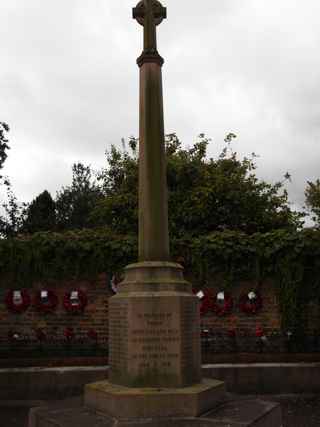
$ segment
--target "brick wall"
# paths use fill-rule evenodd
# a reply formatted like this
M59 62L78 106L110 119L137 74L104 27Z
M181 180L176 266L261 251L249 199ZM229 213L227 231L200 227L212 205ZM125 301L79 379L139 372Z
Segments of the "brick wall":
M112 293L108 285L108 278L106 274L102 274L96 280L90 281L67 281L43 283L34 283L33 287L27 291L31 297L31 304L25 312L20 314L14 314L8 311L5 303L5 299L8 289L0 287L0 342L3 346L8 340L8 335L9 331L15 331L24 339L25 343L36 340L36 329L42 329L50 339L59 341L63 339L63 333L66 327L73 328L76 338L79 339L86 337L88 329L93 329L97 331L99 344L104 344L107 338L108 324L108 299ZM33 303L36 291L42 289L52 289L58 297L59 302L57 308L53 313L43 314L38 313ZM63 298L65 293L74 289L79 289L85 292L87 296L88 302L83 314L71 314L66 311L63 306Z
M45 283L35 283L28 291L33 301L36 290L45 289L52 289L60 299L57 309L52 313L44 315L37 312L33 304L23 314L13 314L8 311L4 302L8 289L3 286L0 289L0 359L2 350L8 343L8 335L10 330L18 333L21 339L16 351L20 351L37 344L36 329L42 329L53 343L51 349L57 343L63 341L64 337L63 332L67 326L74 329L76 340L86 339L88 329L94 329L98 335L98 345L102 348L107 348L108 328L108 300L112 293L110 286L110 277L103 273L96 280L88 281L66 281ZM252 344L252 351L257 351L255 331L259 326L267 336L274 335L270 342L275 343L275 352L283 348L283 333L280 338L281 328L281 315L275 286L271 280L267 280L259 286L259 291L263 299L263 306L261 311L254 316L241 313L238 304L240 295L256 288L255 284L248 282L239 283L232 291L234 306L232 313L224 317L219 317L212 312L201 317L201 330L210 330L213 335L228 339L228 332L233 329L237 335L237 341L243 344L243 348L239 347L233 350L239 352L248 350L248 346ZM87 295L88 303L83 314L71 314L66 312L62 303L65 292L76 288L83 290ZM309 329L314 330L319 323L319 307L316 303L310 310ZM220 352L227 352L233 347L230 343L219 348L217 339L211 351ZM198 290L196 278L186 276L187 280L191 281ZM218 286L210 285L213 294L221 290ZM277 331L279 335L278 346L276 335Z
M263 303L262 309L255 315L248 315L241 312L239 308L239 298L241 294L249 292L257 287L254 284L249 282L242 282L230 292L233 299L234 306L231 314L226 316L220 317L211 312L201 317L201 321L203 328L210 328L214 330L227 333L230 330L240 331L247 334L254 333L257 326L261 327L266 334L268 334L281 329L281 315L280 315L278 299L275 290L275 288L271 280L267 280L259 286L259 290ZM211 288L214 295L222 289L214 286Z

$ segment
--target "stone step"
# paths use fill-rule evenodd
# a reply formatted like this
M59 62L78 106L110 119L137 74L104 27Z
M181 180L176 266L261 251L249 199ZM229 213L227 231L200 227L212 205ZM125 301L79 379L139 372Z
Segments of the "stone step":
M70 401L61 402L50 407L33 408L30 412L28 427L139 427L248 427L282 427L281 409L279 404L256 399L234 399L227 402L199 417L169 418L127 419L118 420L99 413L94 413L83 406L74 404L70 408Z
M107 414L115 417L128 419L135 418L180 417L197 417L210 409L218 406L226 400L226 396L224 383L220 381L211 379L203 379L201 383L195 384L192 386L181 388L130 388L113 384L107 381L103 381L85 385L84 402L85 406L94 411Z

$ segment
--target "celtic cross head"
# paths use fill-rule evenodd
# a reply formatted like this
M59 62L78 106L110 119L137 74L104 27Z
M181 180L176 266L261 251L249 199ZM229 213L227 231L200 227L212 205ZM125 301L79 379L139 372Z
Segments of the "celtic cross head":
M156 53L157 51L156 26L160 24L162 20L166 18L166 8L162 6L158 0L141 0L133 10L133 18L137 20L138 23L144 27L144 53Z

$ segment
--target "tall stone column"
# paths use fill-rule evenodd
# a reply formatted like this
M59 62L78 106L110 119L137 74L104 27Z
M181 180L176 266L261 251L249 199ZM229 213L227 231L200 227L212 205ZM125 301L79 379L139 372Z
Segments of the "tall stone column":
M161 67L164 61L157 51L156 38L156 28L166 16L166 9L156 0L143 0L133 10L133 17L144 27L144 49L137 61L140 71L140 134L139 157L139 263L128 267L118 295L112 298L110 304L110 379L113 383L136 387L181 387L199 382L201 377L200 368L199 319L197 301L191 292L191 285L184 280L182 267L169 261L168 207L167 194L162 85Z
M164 62L157 50L156 28L166 16L166 10L158 1L146 0L138 3L137 7L133 9L133 16L144 28L144 49L137 61L140 71L139 146L139 261L169 261L169 254L168 213L166 170L166 159L165 155L162 80L161 68Z
M166 163L164 141L162 82L161 63L157 57L146 57L142 56L139 60L140 70L140 121L139 154L139 261L169 261L168 209L166 174Z
M144 27L144 49L137 61L140 71L139 207L139 262L125 267L125 280L118 286L119 292L109 300L109 382L86 386L85 401L87 405L115 416L123 415L117 413L125 401L127 409L126 416L131 417L197 415L213 405L223 391L223 384L219 382L201 381L201 367L198 299L192 293L191 284L184 280L182 267L178 264L170 262L168 223L168 211L162 87L162 66L164 62L157 50L156 28L166 16L166 9L156 0L142 0L133 10L133 17ZM99 394L106 397L99 404ZM119 395L124 399L119 403Z

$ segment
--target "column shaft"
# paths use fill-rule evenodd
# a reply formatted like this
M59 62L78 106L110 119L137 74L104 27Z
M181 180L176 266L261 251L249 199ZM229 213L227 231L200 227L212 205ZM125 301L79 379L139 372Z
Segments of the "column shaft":
M161 65L153 62L144 62L140 68L140 125L139 166L139 261L169 261L168 207L167 196L166 164L164 132L162 81Z

